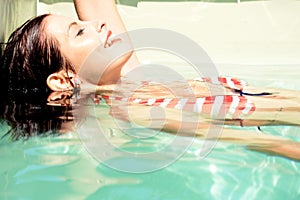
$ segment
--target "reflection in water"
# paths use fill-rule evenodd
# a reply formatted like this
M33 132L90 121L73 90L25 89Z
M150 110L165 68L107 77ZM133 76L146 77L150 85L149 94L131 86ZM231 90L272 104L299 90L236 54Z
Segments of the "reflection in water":
M30 137L39 135L41 136L53 134L58 134L66 132L70 130L73 124L72 105L70 101L72 94L68 95L60 95L60 99L48 100L49 94L50 93L44 92L26 91L25 93L18 91L11 91L8 93L2 92L3 96L4 95L0 102L0 114L1 122L5 122L10 128L10 130L4 134L13 140L26 139Z

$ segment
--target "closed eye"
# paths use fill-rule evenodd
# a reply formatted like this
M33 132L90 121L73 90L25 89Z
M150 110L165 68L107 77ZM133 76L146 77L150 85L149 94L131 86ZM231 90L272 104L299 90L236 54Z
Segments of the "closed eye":
M80 28L76 35L77 36L75 37L80 36L84 33L85 28Z

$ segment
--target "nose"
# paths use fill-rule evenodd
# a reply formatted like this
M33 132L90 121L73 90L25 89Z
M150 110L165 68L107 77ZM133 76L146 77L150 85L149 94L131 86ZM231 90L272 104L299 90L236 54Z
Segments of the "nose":
M103 21L96 21L96 31L100 33L101 32L104 30L106 30L106 23Z

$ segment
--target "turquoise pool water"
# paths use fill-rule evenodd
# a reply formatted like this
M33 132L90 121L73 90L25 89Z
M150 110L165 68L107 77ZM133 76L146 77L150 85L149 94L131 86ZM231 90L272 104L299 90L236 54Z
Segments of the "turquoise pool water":
M300 163L284 158L250 151L236 144L218 142L212 151L203 159L199 157L198 153L203 144L202 140L196 139L180 158L168 166L153 172L138 174L120 172L100 163L93 158L84 147L81 140L76 132L70 132L61 136L54 137L42 137L32 138L26 141L11 142L6 138L0 140L0 199L80 199L120 199L124 200L129 199L186 200L211 199L274 199L300 199ZM276 87L299 90L299 63L292 66L243 66L247 68L228 63L226 67L217 69L221 73L246 79L253 85ZM150 140L144 141L131 140L124 136L118 134L113 137L126 142L125 149L143 152L155 147L158 142L172 140L174 136L162 133ZM299 136L300 131L299 127L275 126L261 128L265 133L282 136L295 140L300 141ZM14 9L10 10L7 6L3 6L2 15L7 16L23 13L27 14L30 12L18 12ZM281 40L297 34L297 19L291 28L290 34L283 34ZM10 23L5 25L7 33L17 22L9 19ZM290 49L286 48L282 53L282 57L289 59ZM0 137L4 134L9 127L0 125ZM137 1L130 1L123 0L124 4L135 5ZM19 6L19 2L28 2L26 1L15 1L18 9L24 10L24 6ZM274 26L280 35L282 29L276 22ZM103 105L98 105L96 109L103 110ZM294 55L299 52L298 48L294 51ZM248 129L256 131L256 127ZM290 43L297 44L298 40ZM271 51L272 44L268 43ZM54 2L46 0L42 2ZM36 7L30 7L32 11ZM264 12L269 15L268 10ZM233 2L229 0L225 2Z
M0 140L0 153L1 157L0 174L0 199L123 199L179 199L263 199L300 199L300 163L285 158L268 155L247 150L236 144L218 142L214 149L203 159L198 156L198 150L203 146L203 141L196 139L192 145L187 149L184 155L170 165L154 172L135 174L117 171L96 161L86 150L76 132L70 132L61 136L55 137L48 137L32 138L26 141L11 142L7 139ZM163 133L157 135L149 140L133 140L121 134L114 134L113 138L125 141L122 145L124 149L133 149L137 152L143 152L163 140L172 140L173 136ZM263 131L268 134L281 135L299 141L299 127L292 127L278 126L276 127L264 127ZM106 106L102 104L95 107L96 111L105 112ZM1 126L1 136L7 130L7 126ZM254 127L249 130L256 130ZM111 128L112 132L117 131Z

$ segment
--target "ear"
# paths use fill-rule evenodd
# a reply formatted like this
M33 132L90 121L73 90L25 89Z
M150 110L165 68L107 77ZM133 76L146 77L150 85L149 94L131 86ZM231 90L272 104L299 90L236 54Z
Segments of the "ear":
M61 92L55 91L51 93L47 99L47 105L49 105L58 106L56 105L62 106L71 105L70 99L72 95L72 92L70 91L63 91Z
M72 83L74 83L74 73L72 72L67 72L63 70L61 70L61 71L54 73L48 76L47 80L47 84L50 89L54 91L65 91L73 89Z

